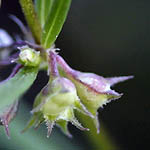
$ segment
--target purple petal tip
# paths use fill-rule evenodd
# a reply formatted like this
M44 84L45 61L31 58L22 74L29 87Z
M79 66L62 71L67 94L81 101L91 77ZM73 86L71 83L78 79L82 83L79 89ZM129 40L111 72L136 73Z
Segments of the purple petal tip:
M120 82L123 82L130 79L134 78L134 76L124 76L120 77L116 77L106 78L110 85L112 86Z
M124 95L117 92L114 91L114 90L111 90L107 91L107 94L116 96L119 97L117 96L121 96Z

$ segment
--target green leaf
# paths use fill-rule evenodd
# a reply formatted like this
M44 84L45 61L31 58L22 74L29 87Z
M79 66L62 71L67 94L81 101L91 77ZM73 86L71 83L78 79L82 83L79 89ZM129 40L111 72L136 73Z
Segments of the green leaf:
M27 22L30 28L30 32L31 31L34 38L37 44L40 44L41 34L42 29L41 28L41 24L40 24L38 19L37 16L36 12L35 11L34 5L32 0L19 0L21 7Z
M46 21L48 15L52 7L53 1L55 0L35 0L35 6L38 17L40 21L42 27L43 27Z
M25 68L20 69L20 71L13 77L11 79L0 84L0 110L4 109L7 106L11 104L21 96L32 84L36 78L38 71L38 69L36 68L27 68L23 67Z
M42 32L42 37L41 42L44 48L50 48L55 41L59 34L65 21L67 15L71 2L71 0L54 0L53 3L52 8L47 18L47 20L45 24L44 28Z

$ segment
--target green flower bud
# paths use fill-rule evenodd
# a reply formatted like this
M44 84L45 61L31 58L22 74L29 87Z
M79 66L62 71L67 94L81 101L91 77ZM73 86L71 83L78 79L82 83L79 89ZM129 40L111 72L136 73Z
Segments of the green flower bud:
M57 61L60 67L59 68L62 76L64 76L71 80L74 84L76 86L77 92L78 95L81 100L81 101L88 110L90 112L96 117L93 118L93 122L95 123L97 130L98 134L99 132L99 124L97 110L101 107L102 107L108 103L112 100L120 98L122 94L120 94L111 89L111 85L112 86L117 83L122 82L131 78L133 78L133 76L116 77L110 78L105 78L101 76L99 76L93 73L83 73L79 71L74 70L68 66L66 62L58 55L57 56Z
M88 110L90 112L96 117L94 118L93 119L97 129L98 134L99 132L99 123L97 114L97 110L101 107L102 107L108 103L112 100L114 100L119 98L123 95L116 92L110 88L113 85L111 81L113 81L116 83L130 79L132 76L121 77L107 78L102 77L92 73L86 73L76 72L76 74L75 78L71 77L71 76L69 77L70 79L75 85L76 86L78 95L82 102Z
M28 47L28 46L24 46L19 48L21 50L19 56L19 60L18 61L25 66L34 67L38 66L39 65L41 61L40 52L39 51L35 51L35 50Z
M56 77L45 86L35 99L34 106L33 111L32 109L33 116L26 129L33 125L36 127L37 126L42 122L45 121L48 129L48 138L50 134L53 126L56 124L61 127L62 130L66 135L71 136L67 128L68 121L69 122L70 122L78 128L82 130L88 130L81 125L75 117L74 113L74 109L76 109L83 113L92 117L93 117L86 109L80 101L77 95L75 86L74 85L71 81L65 78L61 77Z

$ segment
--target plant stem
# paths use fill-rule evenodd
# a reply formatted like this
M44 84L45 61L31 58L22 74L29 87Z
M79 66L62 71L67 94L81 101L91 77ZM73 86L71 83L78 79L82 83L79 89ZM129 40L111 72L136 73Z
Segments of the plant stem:
M31 0L19 0L21 6L25 16L27 22L29 26L33 36L37 44L40 44L41 34L41 30L42 32L41 26L37 17L37 15L35 11L33 1Z
M50 51L49 54L49 60L50 74L50 78L54 78L60 75L59 74L57 67L56 57L55 52Z
M64 71L69 74L73 75L74 74L74 70L70 67L60 55L56 55L56 58L57 62Z
M88 132L84 132L84 134L85 134L88 141L91 146L92 149L97 150L115 150L119 149L119 148L114 141L109 135L104 127L105 126L101 123L100 122L101 129L100 127L100 132L101 133L97 134L96 129L94 126L93 122L92 121L89 117L85 116L84 116L80 113L76 113L80 121L84 126L89 128L91 130Z

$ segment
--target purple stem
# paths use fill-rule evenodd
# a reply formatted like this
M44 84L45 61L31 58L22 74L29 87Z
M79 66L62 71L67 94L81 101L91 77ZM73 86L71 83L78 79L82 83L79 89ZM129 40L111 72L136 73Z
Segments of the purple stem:
M21 21L21 20L17 18L17 17L13 15L9 15L9 16L20 28L23 34L26 35L28 34L28 30L27 29Z
M31 48L32 48L38 51L42 51L43 49L41 46L33 43L27 42L29 41L24 41L26 44L27 45Z
M66 73L73 74L74 70L68 65L62 57L56 54L55 56L56 56L57 63L63 68Z
M26 42L24 41L17 41L19 42L15 42L7 46L4 46L0 47L0 49L11 48L18 48L16 47L26 45Z
M4 80L0 82L0 84L1 84L7 81L16 75L16 74L23 66L21 64L17 64L14 68L12 72L7 79Z
M49 59L50 57L49 61L50 73L51 78L52 77L56 77L59 76L58 68L57 67L56 56L55 52L51 51L49 53Z
M12 61L18 58L19 54L19 52L16 53L9 57L5 60L1 60L0 62L0 66L5 66L9 65L13 63Z
M43 48L39 45L32 43L31 43L27 41L18 41L11 44L11 45L0 47L0 49L11 48L16 48L20 46L28 45L29 47L39 51L43 50Z

